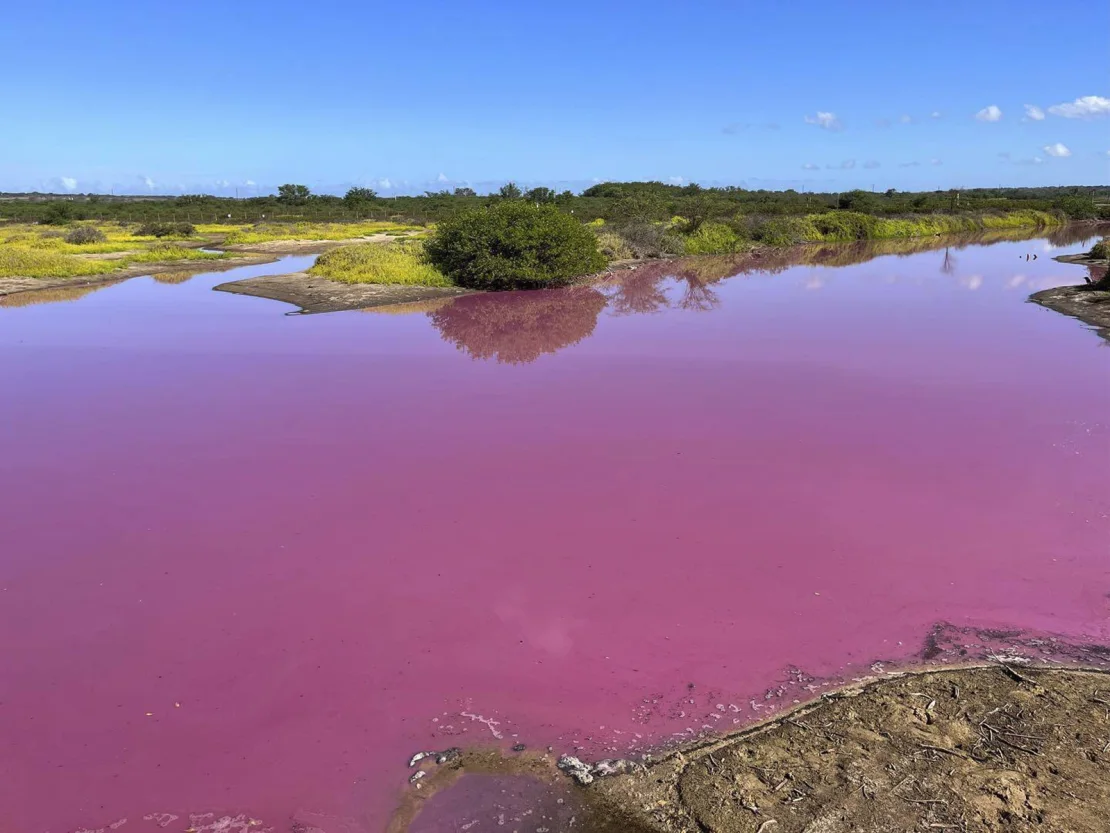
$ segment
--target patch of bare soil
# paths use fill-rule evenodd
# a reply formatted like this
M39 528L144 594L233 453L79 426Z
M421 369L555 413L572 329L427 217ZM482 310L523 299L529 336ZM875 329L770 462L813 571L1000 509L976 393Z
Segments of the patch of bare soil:
M144 263L103 274L56 278L37 278L15 277L0 278L0 297L14 294L46 290L67 289L97 286L114 283L134 277L171 273L184 277L197 274L224 271L242 266L272 262L278 257L267 255L238 256L222 260L185 260Z
M282 275L263 276L217 285L215 290L276 300L298 306L303 313L314 313L382 307L389 305L425 302L471 294L471 289L372 284L347 284L302 272Z
M996 664L982 667L907 673L839 690L763 724L722 739L706 741L644 764L616 761L593 765L590 783L575 790L576 830L637 833L906 833L911 831L1105 833L1110 825L1110 675L1100 671L1049 669ZM485 775L499 771L490 752L462 753L428 775L406 798L391 830L437 830L420 821L424 807L441 789L468 773ZM502 759L500 771L551 779L552 755ZM559 767L574 772L564 757Z

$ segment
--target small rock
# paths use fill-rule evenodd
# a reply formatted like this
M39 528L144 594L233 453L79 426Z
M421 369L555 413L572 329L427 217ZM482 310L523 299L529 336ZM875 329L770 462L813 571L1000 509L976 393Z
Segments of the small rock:
M516 752L520 752L525 751L526 745L522 743L517 743L512 746L512 751Z
M442 765L460 757L462 750L456 747L452 747L441 752L436 755L436 764Z
M569 755L562 755L557 762L557 767L562 771L570 775L579 785L586 786L593 782L594 778L591 772L591 768L577 757Z
M421 751L413 755L410 760L409 763L410 768L416 766L420 761L434 756L438 753L430 751Z
M591 769L592 774L596 777L602 777L626 774L636 771L642 767L640 765L632 761L624 759L607 759L597 762Z
M409 779L409 784L414 784L418 781L426 776L427 772L423 770L419 770L413 773Z

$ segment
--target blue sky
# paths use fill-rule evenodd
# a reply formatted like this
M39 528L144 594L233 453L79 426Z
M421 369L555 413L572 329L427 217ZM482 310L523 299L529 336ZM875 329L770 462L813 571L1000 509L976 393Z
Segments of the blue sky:
M897 3L866 0L765 2L505 2L430 0L418 3L280 0L223 2L37 0L8 8L0 35L5 70L0 76L0 190L34 189L155 193L263 193L288 180L339 193L353 183L396 194L469 184L483 191L507 180L579 190L595 181L639 179L817 190L1107 183L1110 176L1109 4L1090 0Z

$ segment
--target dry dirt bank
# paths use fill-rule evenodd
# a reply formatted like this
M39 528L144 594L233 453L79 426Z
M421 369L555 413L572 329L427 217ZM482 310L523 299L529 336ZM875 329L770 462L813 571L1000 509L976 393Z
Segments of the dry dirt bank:
M1110 342L1110 286L1107 282L1107 271L1110 266L1110 261L1093 258L1086 253L1055 257L1057 261L1085 266L1088 271L1087 283L1077 285L1052 288L1033 293L1028 300L1045 307L1077 319L1090 326L1103 338Z
M214 288L219 291L271 299L298 306L303 313L313 313L362 309L456 297L472 293L469 289L455 288L372 284L348 284L313 275L306 272L295 272L290 274L263 276L220 284Z
M567 779L555 776L553 755L522 753L510 760L493 752L463 752L429 771L407 795L390 830L423 833L437 828L429 825L441 788L473 773L478 779L530 777L532 783L546 783L549 794L518 829L575 830L636 833L897 833L913 831L1103 833L1110 828L1110 677L1103 671L995 665L908 673L842 689L741 733L674 752L624 774L593 778L589 785L568 790Z

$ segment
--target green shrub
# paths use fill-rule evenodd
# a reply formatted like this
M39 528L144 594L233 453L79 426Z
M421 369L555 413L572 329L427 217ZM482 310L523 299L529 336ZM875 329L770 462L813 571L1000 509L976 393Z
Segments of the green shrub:
M597 234L598 248L608 261L629 260L636 256L625 239L615 232L606 230Z
M78 226L65 234L64 241L69 244L80 245L85 245L105 242L108 238L102 231L92 226Z
M613 230L624 242L635 258L641 259L683 254L685 250L685 241L680 235L664 225L647 222L633 222L619 227Z
M1106 237L1094 245L1089 252L1089 257L1097 259L1110 259L1110 237Z
M593 233L571 216L550 205L537 206L524 201L506 200L487 207L468 210L439 224L425 244L425 251L431 263L458 285L481 289L512 289L561 285L604 268L607 259L598 251L598 241Z
M151 236L159 238L168 237L188 237L195 234L195 227L189 222L147 222L137 228L135 236Z
M685 237L684 244L684 253L690 255L715 254L725 254L739 251L743 246L743 241L731 227L722 223L708 222L703 222L690 234Z
M44 225L64 225L69 223L73 218L73 209L69 202L59 202L50 202L46 208L40 221Z
M452 286L451 282L428 262L419 240L395 243L368 243L346 246L327 252L318 258L310 273L346 283L367 283L436 286Z

